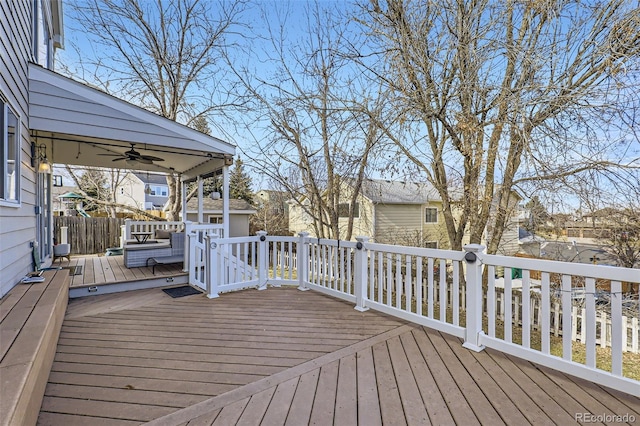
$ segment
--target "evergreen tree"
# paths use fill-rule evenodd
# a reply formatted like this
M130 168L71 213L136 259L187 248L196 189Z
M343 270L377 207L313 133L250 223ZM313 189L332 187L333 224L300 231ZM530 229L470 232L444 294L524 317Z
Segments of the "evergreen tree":
M231 171L229 179L229 184L230 198L241 199L245 200L251 204L253 204L252 178L243 171L243 161L238 157L235 162L235 168Z

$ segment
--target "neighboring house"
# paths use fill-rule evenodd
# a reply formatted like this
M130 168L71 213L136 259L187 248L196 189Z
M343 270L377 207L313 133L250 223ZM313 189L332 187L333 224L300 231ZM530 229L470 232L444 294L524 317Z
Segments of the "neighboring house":
M250 235L249 227L250 217L257 212L247 201L240 199L229 199L229 237L237 237ZM223 199L218 199L214 200L209 198L203 198L202 222L206 223L221 224L223 220ZM198 198L192 198L187 204L187 210L186 221L199 222L198 218Z
M183 188L200 177L222 172L226 176L235 154L235 146L194 130L53 72L55 49L63 47L62 0L0 1L0 133L3 154L0 159L0 297L16 285L25 274L33 269L32 252L36 251L44 266L51 264L53 249L52 188L55 182L51 175L50 163L94 167L135 169L141 172L174 172L182 177ZM159 157L164 161L138 161L144 155ZM126 161L112 161L118 158Z
M511 256L519 252L521 248L520 243L520 224L526 220L527 215L524 210L524 207L522 203L523 197L515 191L511 191L508 206L508 210L507 214L508 218L500 240L496 254L502 255ZM490 225L484 234L482 244L487 246L492 230ZM490 211L490 215L494 215L497 207L497 201L494 197ZM489 224L493 223L489 220Z
M165 174L128 172L124 177L116 189L116 195L115 199L116 203L127 205L143 210L162 210L168 201L169 191Z
M352 241L357 236L368 236L376 243L406 245L445 249L450 247L442 212L442 202L435 188L427 183L422 183L368 179L363 182L361 193L356 204L353 224ZM511 201L508 225L503 234L498 254L513 255L519 251L519 221L523 216L520 206L521 197L514 190ZM290 201L289 230L294 233L305 231L313 235L313 219L305 209L308 204L307 198L296 202ZM346 184L341 191L339 210L341 235L346 230L348 223L348 211L352 188ZM496 209L494 201L492 212ZM467 236L463 241L469 241ZM485 246L487 241L482 242Z
M442 203L436 191L430 184L368 179L363 182L361 193L356 204L353 224L352 241L357 236L368 236L374 241L380 243L446 248L448 244L442 218ZM313 219L302 206L308 205L308 200L302 199L300 203L290 201L289 228L291 232L296 233L303 231L313 233ZM342 188L339 209L339 223L341 234L345 232L348 224L348 210L352 189L347 182Z

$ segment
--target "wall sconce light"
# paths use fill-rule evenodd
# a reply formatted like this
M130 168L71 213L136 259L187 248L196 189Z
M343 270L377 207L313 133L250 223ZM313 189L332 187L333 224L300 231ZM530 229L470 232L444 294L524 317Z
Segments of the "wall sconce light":
M52 167L47 158L46 151L46 145L43 144L37 145L32 141L31 148L31 163L32 167L38 166L37 172L47 174L52 173Z
M213 200L218 200L222 197L221 196L220 192L215 191L210 194L210 198Z

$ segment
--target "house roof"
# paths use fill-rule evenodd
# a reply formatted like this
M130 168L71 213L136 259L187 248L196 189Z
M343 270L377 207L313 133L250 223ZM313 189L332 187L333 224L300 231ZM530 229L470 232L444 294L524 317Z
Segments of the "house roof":
M239 214L254 214L256 211L248 202L242 199L229 199L229 207L230 213ZM207 197L203 199L203 213L222 213L223 205L223 200L221 199L215 200ZM198 198L195 197L187 202L187 213L195 213L198 209Z
M374 203L389 204L425 204L431 201L441 201L436 189L431 184L425 183L367 179L362 183L362 194Z
M220 139L207 135L61 75L34 64L29 64L29 126L31 134L37 145L45 145L48 159L55 163L98 167L131 169L164 172L174 171L183 174L183 178L189 179L218 170L235 155L235 146ZM130 164L125 161L117 161L123 153L132 149L132 143L136 152L164 159L150 164L138 162Z
M131 173L134 175L141 181L146 184L150 184L167 185L166 176L165 174L145 173Z

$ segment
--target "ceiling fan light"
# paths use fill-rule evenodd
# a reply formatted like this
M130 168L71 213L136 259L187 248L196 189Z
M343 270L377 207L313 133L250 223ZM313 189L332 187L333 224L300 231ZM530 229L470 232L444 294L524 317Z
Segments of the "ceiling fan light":
M127 158L126 161L127 164L132 166L137 165L138 161L135 159L131 158Z

